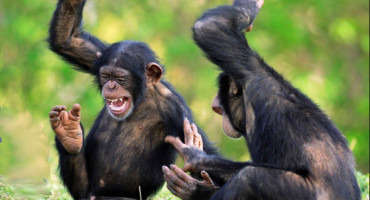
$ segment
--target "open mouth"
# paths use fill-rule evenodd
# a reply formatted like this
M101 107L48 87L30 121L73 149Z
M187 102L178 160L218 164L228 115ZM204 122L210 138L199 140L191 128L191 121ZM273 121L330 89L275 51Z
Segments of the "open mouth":
M118 116L121 115L126 114L129 109L131 105L131 103L130 98L126 97L120 97L122 98L112 99L106 99L106 102L109 108L109 109L112 113L113 114Z

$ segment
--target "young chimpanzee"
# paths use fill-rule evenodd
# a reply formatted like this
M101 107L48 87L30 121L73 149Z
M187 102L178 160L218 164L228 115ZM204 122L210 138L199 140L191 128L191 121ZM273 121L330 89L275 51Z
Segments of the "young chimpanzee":
M163 140L168 134L184 138L183 121L185 117L191 122L192 118L191 112L180 95L173 89L169 83L161 79L164 69L159 63L154 52L144 43L132 41L126 41L108 45L96 38L82 31L82 12L86 0L59 0L49 30L50 35L48 41L52 50L83 71L95 76L106 104L100 113L86 139L84 139L83 127L80 123L80 105L76 104L67 112L65 106L55 106L49 114L51 125L56 135L56 144L60 159L60 171L62 179L74 199L123 197L134 198L146 198L157 191L165 183L161 169L162 165L167 165L174 162L177 151ZM204 149L208 153L216 155L216 151L210 144L204 134L200 131L205 145ZM192 129L196 129L196 125L192 125Z
M245 137L253 161L244 163L238 163L216 158L183 144L179 139L169 136L165 139L175 146L184 158L186 162L183 171L207 172L212 178L206 177L204 181L199 181L189 176L176 166L171 165L171 169L163 167L168 188L175 194L183 199L284 199L344 199L349 200L360 199L360 192L354 172L354 160L345 138L324 113L308 98L286 81L273 69L268 65L249 47L244 34L244 30L250 30L254 19L263 4L263 0L235 0L233 6L222 6L208 11L196 22L193 28L194 39L210 60L221 68L222 72L219 77L219 92L212 105L214 111L223 116L225 133L231 137ZM216 185L211 181L215 177L225 181L225 185Z

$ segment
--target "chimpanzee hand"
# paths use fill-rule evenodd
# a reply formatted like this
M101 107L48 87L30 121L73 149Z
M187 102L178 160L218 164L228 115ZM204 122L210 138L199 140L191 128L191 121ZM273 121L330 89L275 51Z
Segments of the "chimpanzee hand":
M252 18L250 26L246 29L246 32L250 32L253 28L253 21L256 16L257 15L259 11L262 7L264 3L264 0L234 0L234 1L233 5L240 8L244 9L248 9L253 11L253 12L249 14L252 14L252 16L249 16Z
M189 147L193 147L202 151L203 151L203 141L201 136L198 131L197 127L194 123L190 124L189 120L186 118L185 117L183 124L184 131L185 145L188 145Z
M83 137L82 130L80 124L80 110L81 108L79 104L74 104L71 110L67 112L65 106L54 106L49 114L51 126L56 136L66 150L68 152L72 154L78 154L82 147L83 141Z
M206 171L202 170L202 164L208 156L203 152L203 142L195 124L190 124L189 120L185 118L183 125L184 131L185 145L178 137L168 136L165 139L165 141L173 145L177 150L185 162L185 164L182 170L175 165L171 165L169 170L168 166L163 166L162 168L167 185L168 189L174 194L182 199L208 199L218 188L213 182L210 177ZM199 173L204 180L200 181L192 177L185 172L190 171L194 173Z
M199 173L202 169L202 164L205 160L207 158L207 154L203 152L203 142L201 136L198 132L197 128L195 124L190 124L189 120L185 118L183 125L184 131L185 145L178 137L168 136L165 138L165 142L172 144L176 149L185 162L184 168L183 169L185 172L190 171L194 173Z
M192 177L183 171L175 165L170 166L171 169L165 166L161 167L164 174L164 177L167 183L167 188L175 195L179 197L184 200L198 200L209 199L215 191L216 192L219 188L213 182L207 172L201 170L201 175L204 180L200 181Z

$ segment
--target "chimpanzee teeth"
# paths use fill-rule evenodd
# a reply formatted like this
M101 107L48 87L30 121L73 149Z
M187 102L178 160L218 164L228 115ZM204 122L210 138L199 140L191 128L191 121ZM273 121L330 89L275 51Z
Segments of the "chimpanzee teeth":
M110 108L115 111L120 111L121 110L126 106L127 102L123 102L125 103L122 105L123 106L117 107L112 104L109 105Z
M120 99L106 99L107 101L112 102L123 101L123 98L118 98Z

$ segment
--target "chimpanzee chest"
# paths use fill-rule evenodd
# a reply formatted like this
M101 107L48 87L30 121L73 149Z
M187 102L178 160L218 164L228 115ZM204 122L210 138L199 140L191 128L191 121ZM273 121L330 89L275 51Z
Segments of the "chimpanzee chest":
M129 129L123 129L123 127L117 127L118 129L110 130L110 134L105 131L97 130L96 134L87 140L86 149L88 153L87 162L88 173L91 190L95 195L108 196L112 196L139 197L139 190L142 196L151 194L161 187L164 182L161 167L174 162L175 158L175 154L174 149L169 147L164 141L165 134L163 129L144 128L139 126Z

